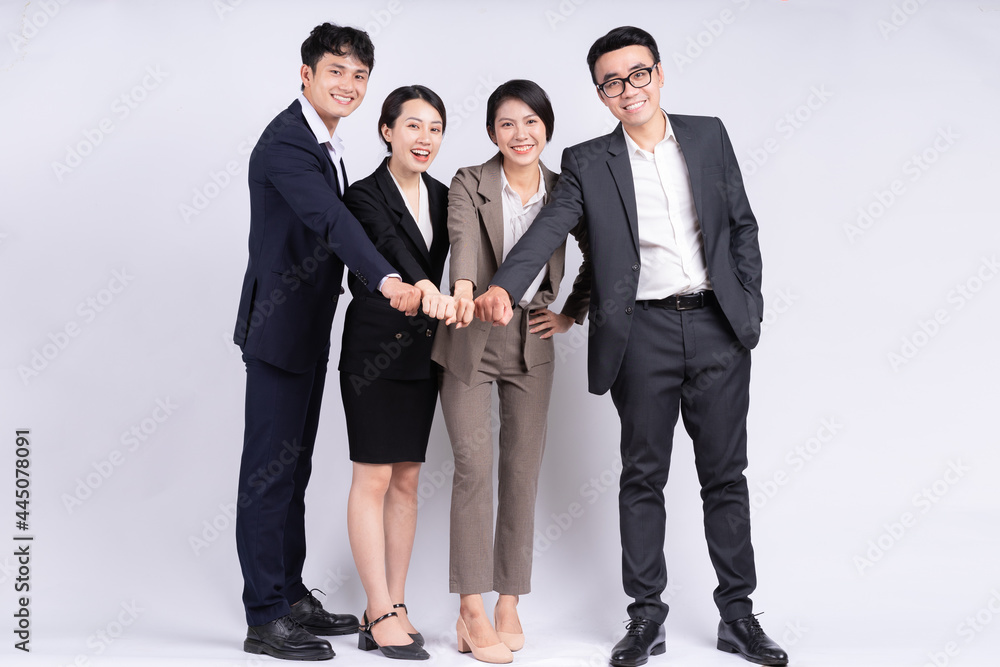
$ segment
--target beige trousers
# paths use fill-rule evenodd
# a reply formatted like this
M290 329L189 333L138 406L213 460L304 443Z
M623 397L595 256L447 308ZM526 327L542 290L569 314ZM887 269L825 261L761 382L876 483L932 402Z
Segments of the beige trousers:
M523 343L527 332L528 312L518 306L509 325L491 329L482 359L470 386L443 370L440 392L442 410L453 449L455 466L451 511L450 560L450 592L462 594L474 594L494 590L502 594L518 595L530 592L535 506L538 478L544 446L554 363L545 363L528 370L524 364ZM494 538L493 505L493 428L499 422L498 503ZM499 401L498 420L492 413L492 383L497 385Z

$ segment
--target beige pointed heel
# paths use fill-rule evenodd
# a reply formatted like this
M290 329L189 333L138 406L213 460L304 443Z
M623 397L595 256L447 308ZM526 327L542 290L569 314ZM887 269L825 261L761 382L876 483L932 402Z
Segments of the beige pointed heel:
M482 662L493 664L507 664L513 662L513 655L511 651L503 642L485 647L478 647L472 642L465 622L460 616L456 624L457 642L458 652L467 653L471 652L474 658Z
M501 631L498 629L496 631L503 644L512 652L515 652L523 648L525 641L525 636L523 632L519 633L509 633ZM494 613L494 628L498 628L498 626L495 608Z

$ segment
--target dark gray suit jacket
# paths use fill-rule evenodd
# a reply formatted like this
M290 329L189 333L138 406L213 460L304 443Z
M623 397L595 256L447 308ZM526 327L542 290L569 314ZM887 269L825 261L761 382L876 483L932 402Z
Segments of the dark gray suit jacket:
M491 284L504 288L516 303L546 260L582 217L586 227L591 261L590 340L588 352L589 391L603 395L616 379L629 338L631 319L635 305L640 265L637 211L630 161L621 124L609 134L564 150L561 177L551 199L493 277ZM667 114L688 168L696 209L702 232L708 273L721 308L741 343L750 350L758 343L762 311L761 280L761 257L757 238L758 226L747 199L738 163L725 128L718 118Z

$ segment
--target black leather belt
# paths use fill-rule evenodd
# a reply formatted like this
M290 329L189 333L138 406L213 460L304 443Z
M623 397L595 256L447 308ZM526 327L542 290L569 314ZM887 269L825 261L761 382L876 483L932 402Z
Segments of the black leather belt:
M637 301L637 306L645 308L653 307L681 311L696 309L701 308L715 302L714 292L709 290L688 294L673 295L660 300L649 300Z

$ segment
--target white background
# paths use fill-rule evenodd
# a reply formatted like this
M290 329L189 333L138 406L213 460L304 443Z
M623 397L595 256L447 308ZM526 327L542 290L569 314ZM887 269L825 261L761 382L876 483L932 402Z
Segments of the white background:
M255 665L269 661L242 653L241 583L228 505L234 501L242 434L245 372L231 335L247 255L247 151L271 118L298 94L299 45L314 25L327 20L367 27L376 45L376 63L364 106L341 125L352 180L372 172L381 157L375 123L384 95L401 84L423 83L443 95L449 126L432 174L447 184L458 167L483 162L494 153L484 130L485 97L507 78L533 78L549 92L556 112L555 136L543 159L557 170L562 149L614 127L590 82L584 56L593 40L619 24L644 26L659 42L666 78L661 104L670 112L721 116L730 131L759 223L764 265L765 333L754 357L749 470L759 581L755 602L765 629L788 649L794 665L993 665L1000 645L1000 563L997 409L1000 226L989 200L997 180L1000 38L998 0L802 0L443 2L90 1L0 2L0 188L0 304L0 464L0 577L0 663L54 665ZM582 328L562 337L537 509L534 590L520 605L529 640L516 665L602 665L624 628L616 499L618 424L611 400L586 394ZM705 549L690 441L679 431L668 495L668 652L650 665L738 665L744 661L715 650L714 576ZM364 601L346 538L345 518L350 469L336 373L330 373L309 495L306 584L326 590L328 608L360 614ZM453 646L458 599L446 591L451 447L438 417L423 473L422 502L407 601L438 665L471 665ZM31 430L31 656L14 650L15 429ZM338 665L386 664L343 638L333 638ZM136 426L145 440L122 440Z

